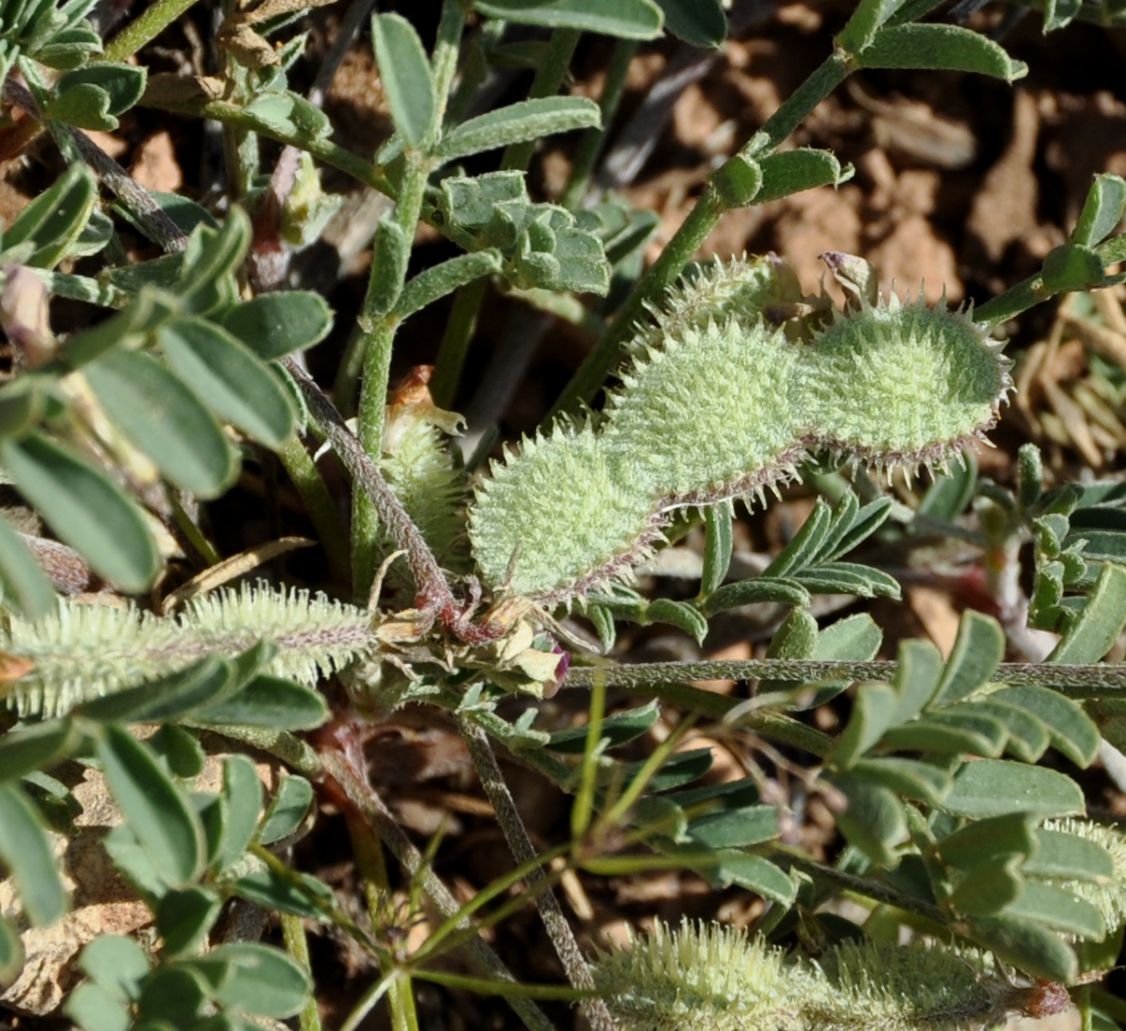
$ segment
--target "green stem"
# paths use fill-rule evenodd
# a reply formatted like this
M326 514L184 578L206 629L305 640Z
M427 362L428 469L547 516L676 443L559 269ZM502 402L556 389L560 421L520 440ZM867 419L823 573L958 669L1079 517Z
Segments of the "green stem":
M393 988L400 976L399 972L395 970L383 976L369 987L362 995L344 1021L340 1026L340 1031L357 1031L367 1016L385 994Z
M569 410L579 403L590 402L618 360L622 345L634 331L635 323L644 312L646 303L657 300L678 278L699 247L711 232L723 211L716 189L709 185L686 219L654 263L642 277L627 300L619 310L607 331L587 357L560 396L548 417Z
M488 280L481 279L464 287L456 293L436 359L434 372L430 386L434 402L440 407L448 408L453 405L471 340L476 330L479 312L488 287Z
M853 69L848 56L842 52L834 52L814 70L798 89L782 104L740 152L745 157L762 157L774 150L812 113L815 108L843 83Z
M328 750L323 757L325 772L332 777L347 799L372 826L374 832L392 853L411 877L420 879L424 890L442 916L448 917L460 908L454 896L430 869L376 792L342 753ZM520 986L495 952L477 936L466 942L475 964L491 977L501 981L505 987L519 990ZM513 990L510 1005L526 1026L534 1031L553 1031L552 1024L534 1003ZM414 976L422 977L424 972L416 971ZM510 994L498 990L497 994Z
M987 326L994 327L1055 296L1043 283L1042 275L1038 273L1016 284L1001 294L974 310L974 320ZM1126 261L1126 233L1105 241L1095 249L1104 266L1108 266Z
M347 820L349 836L371 922L377 933L381 927L389 926L394 922L388 876L380 842L373 833L369 824L353 813ZM395 977L395 958L390 953L381 964L383 979L391 978L390 991L391 1014L394 1031L418 1031L417 1014L409 975L404 972Z
M541 985L524 983L500 982L434 970L420 970L414 975L419 979L453 988L457 988L490 996L499 996L508 1000L515 1007L516 1000L529 1000L536 999L565 1001L572 1002L589 996L566 985Z
M217 726L185 720L183 724L241 743L270 754L284 763L292 770L313 781L318 780L323 773L322 763L316 750L306 742L287 731L231 725Z
M310 957L304 923L301 917L283 912L280 917L284 943L288 953L309 976L313 984ZM321 1025L315 992L311 992L304 1006L298 1016L300 1031L321 1031Z
M295 435L287 440L277 452L278 456L290 479L299 493L324 549L333 577L343 583L350 575L349 555L335 503L313 460L303 442Z
M395 193L380 167L326 139L312 139L303 134L284 132L274 125L265 123L236 104L225 100L203 100L197 97L186 97L182 101L164 97L147 99L137 106L188 116L214 120L226 125L238 126L285 145L295 146L319 161L348 175L357 181L393 198Z
M136 53L192 7L198 0L155 0L143 13L123 29L105 48L104 57L106 61L120 62Z
M544 61L538 68L528 95L530 99L538 99L556 94L563 81L580 37L578 30L560 28L553 31ZM535 148L535 140L530 140L508 146L502 155L501 168L507 170L527 170Z
M840 888L940 924L947 923L947 915L937 906L908 896L891 887L835 868L811 859L793 847L779 844L765 846L772 860L785 867L801 870L818 879L824 880Z
M377 261L372 268L368 291L360 321L362 336L359 346L363 357L361 392L357 415L358 437L365 452L377 460L382 453L384 424L394 340L400 320L395 314L375 316L371 311L372 300L378 288L387 289L378 282L388 272ZM353 495L352 520L352 562L354 594L361 604L366 603L374 576L378 547L378 516L371 502L362 491ZM394 219L409 240L413 238L420 216L425 187L431 166L429 161L419 153L408 153L401 192L394 213ZM398 287L405 281L405 262Z
M374 261L360 320L363 336L359 345L363 358L362 385L357 417L358 437L367 454L378 458L382 452L384 422L394 338L400 321L394 314L376 316L372 306L381 292L386 296L389 285L397 297L406 279L406 262L402 262L398 284L380 283L380 277L388 273ZM354 594L362 603L366 602L374 577L378 547L378 518L375 508L365 494L358 492L353 497L352 520L352 561ZM466 7L461 0L443 0L442 13L433 58L436 104L440 112L445 110L466 17ZM405 167L394 213L394 220L407 240L412 240L421 217L428 179L435 162L426 154L408 150L405 157Z
M615 42L599 102L602 127L585 130L575 150L568 182L560 202L563 206L573 210L580 205L589 188L591 174L603 147L607 131L613 119L625 90L629 67L639 45L636 40L619 39Z
M722 167L713 174L702 196L657 260L640 279L603 337L584 361L557 401L549 416L572 409L578 404L590 402L618 360L622 346L631 334L647 303L655 303L677 279L716 224L723 210L715 185L723 171ZM749 159L762 157L775 149L847 76L852 69L845 54L835 53L822 63L770 118L739 153Z

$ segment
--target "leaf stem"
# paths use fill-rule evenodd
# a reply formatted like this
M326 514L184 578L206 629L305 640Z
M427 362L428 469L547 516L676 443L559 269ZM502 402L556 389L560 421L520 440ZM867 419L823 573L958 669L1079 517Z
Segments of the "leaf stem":
M400 320L395 313L375 312L376 297L392 294L397 298L406 279L407 263L404 259L391 274L398 277L398 283L387 283L389 271L374 260L360 319L362 334L359 346L363 359L361 391L357 415L358 437L367 455L382 455L384 424L394 339ZM352 552L353 592L358 599L367 600L374 577L377 557L379 517L375 507L365 494L358 492L353 496L352 519ZM432 62L437 110L443 113L447 104L466 16L466 8L461 0L444 0ZM435 163L428 153L408 149L405 156L405 166L393 218L404 239L412 242L421 217L427 182Z
M360 876L363 893L372 925L376 932L393 922L390 888L380 842L373 832L370 824L354 813L346 813L346 822L353 853ZM390 979L390 1005L394 1031L418 1031L418 1023L410 977L405 971L397 971L395 956L390 952L381 965L383 979Z
M463 715L458 717L458 726L468 748L482 786L491 803L510 851L517 863L524 864L537 860L535 850L484 730L468 717ZM582 991L591 991L595 988L592 975L556 897L549 888L536 895L535 905L572 986ZM614 1023L604 1001L600 999L590 999L581 1005L594 1031L613 1031ZM547 879L543 870L537 867L527 877L534 888Z
M994 327L1055 296L1054 292L1044 286L1042 274L1038 273L1016 284L1001 294L975 309L973 319L987 326ZM1107 240L1094 249L1105 266L1126 261L1126 233Z
M104 50L104 60L120 62L133 55L191 8L198 0L155 0L133 21L117 34Z
M589 189L592 172L604 145L607 133L624 93L630 65L639 45L636 40L618 39L614 45L599 101L601 127L585 130L575 150L568 182L560 201L563 206L573 210L580 206Z
M488 280L479 280L459 290L455 296L451 314L438 351L432 385L435 403L443 407L453 406L471 341L475 333L480 310L487 292ZM538 68L527 97L533 99L554 95L562 84L580 34L574 30L558 29L553 32L544 63ZM526 171L534 150L534 140L525 143L509 145L502 154L501 169Z
M356 484L369 499L394 542L405 551L418 592L422 607L432 610L445 625L457 631L467 632L459 605L447 580L427 542L385 480L378 466L346 424L331 402L309 375L290 357L281 362L294 378L314 418L325 433Z
M327 487L305 445L295 433L277 451L278 457L299 494L326 554L333 577L343 583L347 581L350 573L349 555L336 507Z
M563 683L564 687L590 687L596 678L604 678L607 685L631 690L692 680L721 679L754 680L767 678L797 683L828 682L845 679L853 681L891 681L900 667L896 660L852 661L780 659L758 660L642 663L629 665L571 668ZM1000 663L987 682L1014 685L1040 685L1052 688L1071 697L1103 697L1109 692L1126 689L1126 664Z
M288 953L311 978L311 963L304 923L301 917L288 913L281 913L280 918L284 943ZM298 1015L299 1031L321 1031L321 1023L315 993L311 992L304 1006Z

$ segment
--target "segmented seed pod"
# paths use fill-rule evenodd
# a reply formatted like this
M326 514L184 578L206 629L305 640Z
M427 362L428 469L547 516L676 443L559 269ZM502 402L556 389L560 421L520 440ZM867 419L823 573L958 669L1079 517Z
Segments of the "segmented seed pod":
M710 314L729 287L727 266L722 276L705 277L698 304L686 286L675 296L681 314L657 322L660 338L642 339L616 390L610 394L598 428L562 429L525 446L521 455L498 467L479 489L469 517L474 554L487 586L504 585L546 607L573 599L624 575L647 555L673 509L751 496L797 475L797 465L818 450L887 470L940 464L991 428L1011 387L1008 360L968 312L892 298L837 315L822 330L807 322L814 339L807 343L760 318ZM753 289L761 270L755 263L743 263ZM515 554L513 576L506 582L506 571Z
M746 494L756 487L782 477L805 451L796 431L801 410L794 392L801 347L762 321L747 322L731 317L696 330L692 328L640 353L621 377L623 386L608 398L602 433L607 447L634 457L662 500L706 503Z
M993 427L1011 386L1010 363L984 329L973 322L970 314L941 304L930 308L921 300L905 304L894 296L874 306L864 301L859 309L836 317L803 354L800 395L807 422L802 433L809 442L864 463L885 467L934 465Z
M612 453L588 424L576 429L565 425L556 427L549 436L524 440L520 452L492 465L490 477L479 486L469 517L469 534L478 568L485 584L539 600L545 606L559 604L629 573L631 566L648 555L659 534L659 520L653 516L652 489L628 456Z
M685 920L677 931L659 923L652 933L633 941L628 948L602 955L594 968L595 982L622 1031L790 1031L802 1025L794 1005L796 981L804 980L801 973L785 968L782 951L738 930L718 924L691 923Z
M747 323L762 317L768 324L777 325L794 315L805 298L795 271L783 258L771 253L749 259L745 256L725 260L717 258L697 266L669 289L658 306L649 307L650 320L639 325L632 340L626 345L627 353L639 353L653 347L660 347L667 338L679 336L691 329L702 329L711 321L722 321L734 313Z

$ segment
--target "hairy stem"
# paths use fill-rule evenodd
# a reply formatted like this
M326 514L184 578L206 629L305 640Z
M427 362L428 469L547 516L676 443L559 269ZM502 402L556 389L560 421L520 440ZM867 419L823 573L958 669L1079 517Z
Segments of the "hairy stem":
M878 660L863 662L820 660L762 659L758 660L642 663L631 665L571 668L563 683L563 687L591 687L595 678L604 679L607 686L636 690L657 685L693 680L724 679L750 680L767 678L789 682L874 681L891 681L900 666L895 660ZM1126 665L1030 663L1001 663L989 678L989 682L1016 685L1039 685L1052 688L1071 697L1098 697L1126 689Z
M277 454L291 481L299 493L327 556L332 575L342 583L347 581L349 574L349 555L334 501L310 454L301 440L295 434L281 446Z
M380 842L373 833L370 824L354 813L349 813L346 820L353 854L361 877L362 888L370 919L376 931L395 922L388 878ZM404 970L391 980L390 999L393 1031L418 1031L418 1023L410 977ZM381 965L383 977L388 978L396 973L395 956L389 955Z
M371 301L381 277L386 277L389 272L374 261L368 291L360 321L362 333L358 346L363 358L362 382L357 418L359 440L366 454L381 456L393 345L400 320L394 313L377 315L371 311ZM367 599L375 572L379 520L375 507L362 492L353 496L352 519L352 553L353 589L356 599ZM424 190L430 167L429 162L419 154L408 154L402 189L393 217L409 240L413 237L419 218ZM400 289L405 278L405 266L403 277L397 285Z
M360 319L362 334L358 349L363 356L362 386L357 416L359 441L369 455L381 455L393 344L400 319L395 313L375 312L376 297L392 292L397 296L406 280L406 261L397 272L398 283L385 282L389 271L374 260ZM352 521L352 552L353 590L356 598L367 599L375 573L380 513L364 494L358 493L353 496ZM438 111L445 111L467 11L461 0L443 0L442 13L433 57L435 72L435 94ZM427 153L408 149L405 156L405 168L394 212L394 220L406 240L412 240L421 216L427 182L434 163ZM433 136L440 135L436 120Z
M439 348L432 388L435 402L442 407L453 404L470 344L476 329L479 313L487 292L487 280L480 280L460 289L455 296L452 312ZM580 34L575 30L559 29L553 32L546 59L538 69L528 93L529 100L553 95L560 89ZM502 156L501 169L526 171L534 150L534 141L507 146Z
M843 871L808 858L798 850L788 846L775 844L769 847L770 858L781 866L800 870L845 890L941 924L946 923L947 915L937 906L906 895L888 885Z
M483 788L492 805L510 851L519 865L536 860L536 852L503 776L485 732L466 716L458 716L459 729L466 742ZM536 895L536 905L544 925L572 986L583 991L593 990L594 984L590 970L554 893L546 887ZM590 999L581 1005L592 1027L597 1031L612 1031L614 1023L602 999ZM527 878L535 886L547 880L543 870L537 867Z
M974 310L974 320L991 327L996 326L1057 295L1046 287L1041 274L1036 274L1016 284L1001 294ZM1126 261L1126 233L1105 241L1094 249L1106 266Z
M589 187L592 172L604 145L606 134L621 101L628 75L628 71L639 45L636 40L620 39L615 42L599 101L601 128L587 129L581 137L574 154L569 178L560 203L571 210L580 205Z
M329 749L323 756L324 769L355 808L371 825L375 833L410 875L421 879L423 889L442 915L448 917L457 912L459 907L456 899L445 885L424 863L421 855L398 824L379 796L341 752ZM476 964L489 976L508 985L518 985L517 981L494 951L477 937L473 937L467 946ZM533 1031L553 1031L551 1023L531 999L505 993L510 1005L527 1027Z
M314 418L324 431L356 484L370 500L391 537L407 554L407 558L423 607L434 611L446 626L459 626L461 616L457 600L429 545L385 480L376 464L326 396L308 374L290 357L281 362L294 378Z
M280 916L284 944L288 953L311 978L310 957L303 918L283 912ZM321 1031L319 1012L315 995L311 993L298 1016L299 1031Z
M104 59L108 61L123 61L136 53L194 5L198 0L155 0L132 22L123 29L105 48Z
M61 124L45 123L64 153L71 148L91 168L101 181L126 207L135 218L143 231L166 252L183 251L187 239L184 233L156 203L147 191L135 182L117 162L102 150L83 132ZM34 96L25 86L10 78L3 85L3 97L6 102L24 109L32 118L43 123L42 113Z

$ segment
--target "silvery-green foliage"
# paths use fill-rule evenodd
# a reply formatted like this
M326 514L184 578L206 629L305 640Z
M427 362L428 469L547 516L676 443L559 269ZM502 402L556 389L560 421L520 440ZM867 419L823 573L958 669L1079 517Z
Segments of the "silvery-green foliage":
M67 69L76 67L101 50L101 38L86 19L98 0L10 0L0 7L0 53L9 61L21 54L54 68Z

